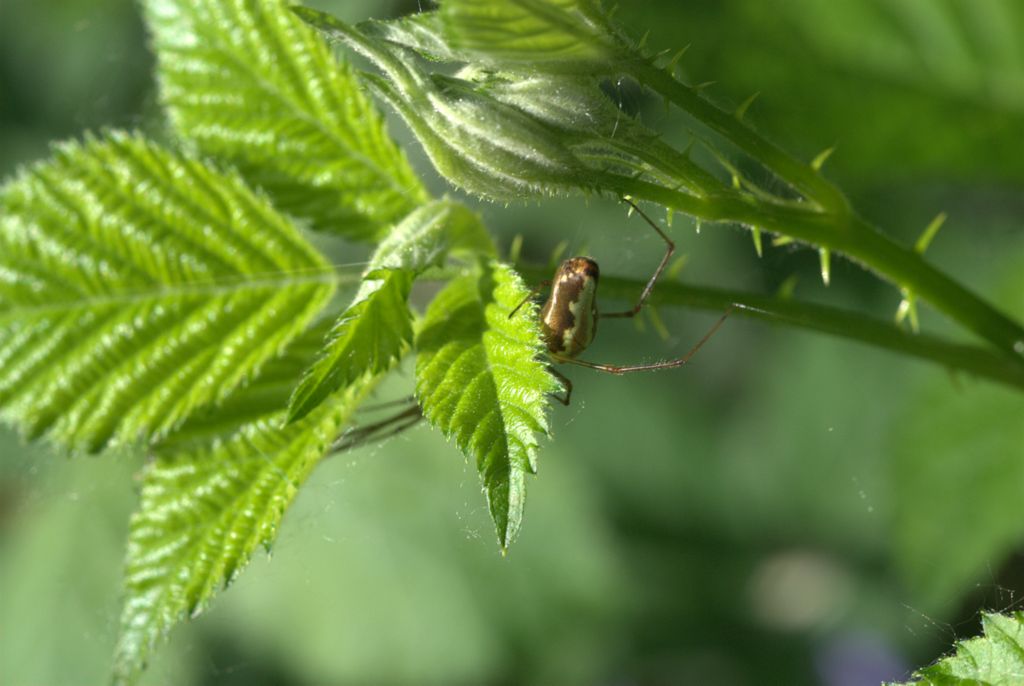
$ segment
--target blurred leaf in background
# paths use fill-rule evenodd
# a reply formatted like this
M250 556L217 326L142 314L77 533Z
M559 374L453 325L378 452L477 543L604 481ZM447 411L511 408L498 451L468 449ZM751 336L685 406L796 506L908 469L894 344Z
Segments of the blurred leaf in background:
M153 58L147 50L141 15L134 3L123 0L36 2L29 0L5 0L0 5L0 166L6 178L15 165L45 156L50 142L80 135L84 129L117 126L129 128L146 124L143 115L150 107Z
M1024 123L1024 47L1018 37L1024 24L1024 6L1014 0L839 0L783 0L769 4L755 0L735 0L719 3L645 3L644 8L622 13L622 19L635 28L652 29L651 45L693 44L681 64L693 82L716 80L708 95L737 104L757 90L762 94L748 119L787 147L810 157L833 145L839 146L829 165L842 187L929 181L942 183L1019 182L1024 178L1024 159L1003 144L1018 137Z
M893 553L907 581L916 591L922 608L938 613L949 613L964 589L992 582L1001 558L1024 541L1024 432L1024 397L991 385L938 377L917 385L897 421L890 444L892 483L897 496L895 507ZM1024 242L1018 240L999 290L1018 316L1024 315Z
M555 441L545 448L519 543L504 560L495 551L475 472L428 428L326 462L314 474L283 523L273 559L260 558L211 611L176 634L142 681L147 684L532 683L870 684L901 679L949 649L955 637L976 633L981 605L994 609L1017 600L1024 580L1011 557L1021 546L1024 442L1021 399L1002 389L848 343L732 319L685 370L623 379L573 370L574 406L551 413ZM951 215L928 256L976 289L1024 316L1024 157L1020 153L1024 116L1024 9L1015 0L733 0L714 3L653 0L620 9L619 18L658 49L692 45L681 65L692 82L717 81L707 93L726 105L763 93L745 117L761 131L807 159L838 143L826 169L886 229L910 242L940 209ZM114 645L124 544L141 459L129 453L70 461L4 434L0 446L0 672L14 685L104 682ZM5 0L0 6L0 171L8 178L16 164L43 155L49 141L107 124L162 130L152 115L151 60L136 6L126 0L51 3ZM671 231L690 260L682 278L698 283L770 290L794 274L801 298L844 300L877 313L894 312L898 298L847 263L835 264L831 288L820 287L811 250L768 249L758 261L745 234L723 227L694 228L678 218ZM608 273L647 275L659 256L659 245L611 202L558 201L524 208L483 208L503 245L522 232L528 254L543 260L562 239L598 258ZM592 359L617 363L671 356L687 350L711 319L687 312L664 312L668 341L625 322L607 324L592 351ZM351 21L416 10L416 3L363 2L315 3ZM385 400L409 392L409 370L379 394ZM418 172L430 169L414 146L408 148ZM664 111L640 100L645 120Z

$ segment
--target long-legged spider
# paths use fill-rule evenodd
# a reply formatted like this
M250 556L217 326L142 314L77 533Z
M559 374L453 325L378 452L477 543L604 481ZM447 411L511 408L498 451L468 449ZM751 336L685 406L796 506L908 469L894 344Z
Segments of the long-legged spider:
M540 313L543 339L553 362L572 364L617 375L635 372L660 370L682 366L712 337L728 315L728 310L685 355L676 359L652 363L622 366L589 362L577 358L595 338L598 320L602 318L632 318L640 312L674 252L675 244L632 200L624 199L657 233L666 243L666 252L658 266L646 284L636 304L630 310L608 313L599 313L596 297L599 275L598 264L590 258L579 256L564 260L558 268L552 281L543 283L529 295L509 314L510 318L543 287L551 285L550 294ZM572 389L572 382L552 366L550 371L560 379L565 390L565 396L552 395L565 405L569 405Z
M666 243L666 252L657 268L646 284L636 304L630 310L601 314L597 309L596 292L599 279L599 268L595 261L586 257L575 257L564 260L557 269L554 279L543 283L519 303L508 316L512 318L520 308L544 287L551 286L551 292L540 314L543 339L553 362L572 364L616 375L672 368L684 365L716 332L728 315L728 310L683 357L660 362L625 366L595 363L575 358L595 339L598 318L632 318L640 312L675 250L675 245L659 227L631 200L624 199L658 234ZM402 404L405 409L381 421L351 428L334 443L331 452L340 452L374 440L382 440L397 434L415 425L423 418L422 411L413 397L363 409L377 409ZM565 396L552 395L565 405L569 405L573 387L571 381L551 365L550 370L563 384Z

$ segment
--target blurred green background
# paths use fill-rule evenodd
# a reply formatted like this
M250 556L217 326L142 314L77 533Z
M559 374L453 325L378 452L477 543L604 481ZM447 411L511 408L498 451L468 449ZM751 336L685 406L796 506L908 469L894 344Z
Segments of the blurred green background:
M573 369L574 405L552 408L554 440L545 444L521 539L504 559L498 553L474 470L429 427L324 462L287 514L272 559L262 555L205 616L177 630L143 681L151 685L274 684L821 684L853 686L904 677L977 629L978 610L1018 607L1024 576L1024 396L875 349L733 317L690 367L621 379ZM617 17L659 49L691 45L683 66L692 82L716 81L708 95L727 106L762 91L747 120L804 159L837 144L827 169L860 210L894 235L910 242L940 209L951 217L928 253L933 261L1019 317L1024 314L1024 8L1017 0L652 0L622 4ZM105 683L119 615L119 579L128 518L136 502L138 454L72 460L0 432L0 685L51 686ZM48 142L111 126L161 131L143 25L129 0L1 0L0 5L0 175L47 154ZM834 264L831 288L821 286L813 251L769 248L759 261L745 232L726 226L694 228L678 218L672 232L690 261L680 277L689 282L770 292L795 275L797 297L840 304L889 317L898 303L897 292L842 260ZM605 272L645 277L661 256L659 240L613 202L574 199L521 207L481 206L503 245L523 233L525 258L543 263L561 240L598 258ZM681 354L706 330L714 314L662 310L670 337L609 322L588 357L622 362ZM351 20L415 11L416 2L335 1L315 3ZM680 124L624 85L623 92L649 124L669 131ZM381 392L382 400L408 392L407 372ZM925 310L925 328L949 331L941 317ZM412 146L418 169L434 174Z

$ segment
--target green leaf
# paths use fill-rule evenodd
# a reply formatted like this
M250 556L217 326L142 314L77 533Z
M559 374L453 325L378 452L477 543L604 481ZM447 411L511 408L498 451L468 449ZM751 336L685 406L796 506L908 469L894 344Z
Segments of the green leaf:
M358 24L358 29L367 35L382 39L400 46L413 50L426 59L442 62L466 61L466 56L456 52L446 40L444 34L444 24L439 11L426 11L386 21L372 20Z
M406 302L413 280L407 272L396 271L381 279L365 282L357 294L354 303L339 317L330 333L322 354L304 374L289 403L288 423L306 416L328 398L335 390L345 387L367 371L382 372L390 368L400 357L413 339L412 318Z
M92 452L116 438L122 441L163 434L201 406L219 402L300 334L333 294L336 277L320 255L265 200L249 191L239 180L129 134L113 134L103 139L60 146L52 161L31 168L5 187L0 195L0 400L5 414L33 438L48 430L57 441Z
M581 162L567 146L559 132L514 107L505 104L474 88L472 83L457 78L433 76L423 70L409 51L393 43L363 32L325 13L299 6L294 11L305 21L331 37L345 42L350 47L368 58L388 76L388 82L371 74L363 79L399 113L416 135L438 171L456 186L490 199L511 200L527 196L552 195L591 187L593 183Z
M449 254L458 252L481 255L493 255L495 251L493 244L478 216L460 203L445 198L426 204L405 218L380 245L371 260L366 272L366 278L372 278L388 271L401 270L419 274L431 267L442 267Z
M229 439L242 425L256 421L287 407L297 381L318 356L332 324L332 319L323 319L292 341L283 355L271 360L261 368L255 378L216 406L205 406L196 411L170 433L159 440L160 451L180 451L187 447L197 447L207 445L213 441Z
M161 95L176 131L206 154L232 161L249 181L267 190L282 210L309 219L314 227L355 239L376 239L385 228L427 200L427 194L397 146L388 137L381 118L364 95L350 67L337 63L327 45L279 0L145 0L146 13L157 53Z
M548 195L590 192L615 176L621 179L644 174L676 189L685 188L701 196L725 190L720 181L616 107L600 87L593 70L585 75L560 73L495 73L475 65L452 75L426 73L412 51L440 60L459 57L435 47L434 42L443 42L432 14L391 22L365 23L356 28L317 10L295 8L296 13L313 26L369 58L388 78L366 74L365 81L398 112L419 140L437 170L455 186L489 199L509 200Z
M595 0L444 0L440 10L445 23L448 41L456 48L472 54L479 63L495 69L530 72L549 71L592 74L596 72L609 73L616 69L618 61L627 58L628 51L609 23Z
M476 463L502 548L507 548L520 529L525 495L525 474L536 472L538 444L535 433L547 431L545 394L558 388L538 356L543 354L534 307L509 319L509 313L529 294L519 278L508 266L484 262L477 273L454 280L435 298L428 310L417 338L416 393L425 416Z
M370 372L379 373L389 369L413 340L412 317L406 302L413 280L430 266L441 266L449 250L462 249L493 255L493 248L479 218L462 205L446 199L428 204L409 215L380 245L367 268L363 283L352 304L337 320L322 355L305 373L290 402L289 422L305 416L334 392Z
M540 123L557 131L563 142L581 159L589 163L592 168L604 171L620 170L626 173L652 173L659 169L673 172L659 180L669 185L688 187L699 194L724 191L723 185L711 174L660 138L659 134L622 111L602 89L596 79L570 75L542 73L534 74L496 74L484 71L466 74L471 70L462 70L460 76L472 75L478 89L504 104L515 108Z
M1024 613L1016 612L1009 615L985 613L982 618L984 636L960 642L956 647L956 653L930 666L916 672L912 681L906 682L904 686L916 685L921 686L1018 686L1024 679Z
M202 612L216 593L231 583L246 565L259 545L269 551L282 517L303 482L328 451L356 405L373 384L369 377L326 404L304 420L282 429L283 412L270 413L241 426L228 438L197 446L160 449L143 474L140 508L131 520L125 576L125 601L115 659L115 684L133 684L155 648L175 625ZM250 396L245 390L239 395L243 403Z

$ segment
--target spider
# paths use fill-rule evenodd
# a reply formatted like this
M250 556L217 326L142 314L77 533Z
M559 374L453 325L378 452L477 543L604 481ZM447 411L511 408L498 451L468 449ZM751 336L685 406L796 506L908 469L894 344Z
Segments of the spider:
M666 252L658 266L646 284L637 302L630 310L599 314L596 298L599 275L598 263L587 257L578 256L564 260L557 269L553 280L544 282L536 288L509 314L509 319L542 288L551 286L550 294L540 313L542 337L552 360L557 363L568 363L616 375L672 368L684 365L716 332L728 315L728 310L711 328L682 358L653 363L623 366L588 362L577 358L594 340L599 318L632 318L640 312L675 250L675 245L661 229L630 199L624 197L625 202L645 220L666 243ZM565 405L569 405L573 387L571 381L551 365L550 370L563 384L565 396L551 395Z
M552 281L543 282L529 294L508 315L510 319L542 288L552 286L551 292L540 313L543 339L553 362L573 364L617 375L634 372L658 370L682 366L713 336L729 314L731 307L682 358L647 364L621 366L588 362L576 358L594 340L598 319L603 318L632 318L640 312L675 250L674 242L631 200L624 199L658 234L667 243L666 253L644 288L637 302L630 310L600 314L596 302L596 291L599 279L599 267L593 259L578 256L567 259L560 264ZM378 422L350 429L332 445L332 452L340 452L376 440L386 439L416 425L424 416L414 397L400 400L362 408L371 410L400 405L406 406L397 414ZM552 366L550 370L563 384L565 396L551 395L562 403L569 406L573 387L571 381Z

